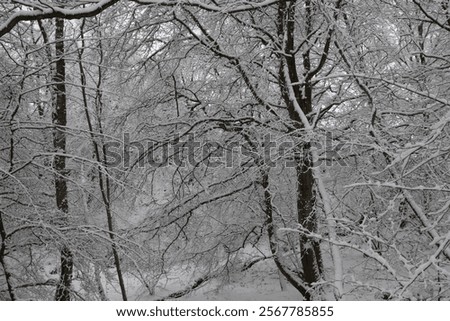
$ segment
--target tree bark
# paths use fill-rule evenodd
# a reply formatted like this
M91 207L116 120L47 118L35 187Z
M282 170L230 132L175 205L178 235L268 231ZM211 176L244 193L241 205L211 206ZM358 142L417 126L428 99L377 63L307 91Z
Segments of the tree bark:
M291 2L279 1L278 16L278 38L280 42L281 49L284 55L280 57L280 69L279 73L280 83L283 99L288 109L289 115L294 124L295 129L299 130L303 128L301 120L291 100L287 87L292 85L295 98L305 115L312 113L312 98L313 86L308 76L311 70L310 55L310 51L307 47L303 53L303 71L305 80L301 88L300 85L294 50L295 20L295 2ZM304 143L303 146L298 148L296 152L296 158L297 212L299 224L311 232L316 232L317 228L317 217L315 209L315 205L316 199L314 189L314 179L312 171L313 166L309 143ZM303 234L300 237L300 249L305 283L310 286L319 280L323 270L322 257L319 242ZM306 9L306 28L305 33L310 36L312 27L311 16L311 2L307 0L305 3ZM288 76L283 72L286 67L288 71Z
M15 301L16 297L13 286L12 287L11 274L6 265L5 259L6 245L7 239L8 239L3 222L3 216L2 218L3 213L4 212L0 211L0 235L1 239L0 254L0 265L2 266L4 273L5 279L10 297L11 301Z
M54 108L52 120L54 125L53 136L53 142L55 153L54 161L56 200L58 210L64 215L62 224L68 224L68 201L66 161L65 155L66 151L66 137L65 128L67 124L66 92L65 79L65 60L64 56L65 52L64 43L64 20L58 17L55 21L55 48L56 70L54 78L55 87ZM60 279L57 285L55 296L55 300L60 301L69 301L73 270L73 254L65 241L60 252Z

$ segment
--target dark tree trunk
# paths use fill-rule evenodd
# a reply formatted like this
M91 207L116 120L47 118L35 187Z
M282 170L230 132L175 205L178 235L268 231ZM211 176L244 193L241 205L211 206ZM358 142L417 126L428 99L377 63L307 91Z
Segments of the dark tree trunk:
M266 216L267 229L269 241L271 252L273 256L274 261L278 269L281 273L288 281L291 285L295 287L303 296L309 302L312 298L308 287L304 284L298 280L298 277L294 276L284 265L280 260L278 256L278 250L277 239L274 226L273 216L272 193L270 192L269 181L269 174L268 170L262 169L261 172L261 185L264 191L264 209Z
M317 232L317 217L315 209L315 203L316 199L314 189L313 190L314 182L311 167L312 166L309 153L309 145L304 149L303 159L299 160L297 166L297 203L298 221L301 226L311 232ZM309 287L315 282L319 281L322 271L322 262L320 246L318 242L303 234L300 237L300 247L302 264L303 268L304 280Z
M66 161L65 155L66 151L66 134L65 132L67 123L66 94L65 77L64 20L58 17L55 22L55 54L56 64L54 80L55 86L54 110L52 117L54 127L53 134L53 142L55 153L54 161L56 198L57 208L63 216L62 224L67 224L68 209ZM60 279L57 285L55 296L55 300L60 301L70 301L70 289L72 280L73 266L73 255L67 244L63 242L60 254L61 255L60 262Z
M2 266L7 286L8 292L10 296L11 301L15 301L16 299L15 293L12 284L11 278L11 274L7 268L5 260L6 244L8 237L6 233L5 228L3 222L3 213L4 212L0 211L0 235L1 239L0 254L0 265Z
M300 85L294 50L295 20L295 2L288 2L280 0L278 12L278 33L281 49L285 54L280 57L280 83L283 99L288 109L289 115L294 125L295 131L304 128L299 115L295 109L293 100L294 98L306 116L312 112L312 98L313 86L310 80L311 65L309 47L302 54L304 82ZM312 161L309 142L296 150L297 194L297 206L298 222L306 229L311 232L317 232L317 218L315 207L314 179L312 172ZM318 242L303 234L300 238L301 259L303 268L304 281L308 287L320 279L322 271L322 260L320 246ZM305 0L306 18L306 27L305 34L312 35L311 6L311 1ZM294 97L289 96L288 86L292 85Z

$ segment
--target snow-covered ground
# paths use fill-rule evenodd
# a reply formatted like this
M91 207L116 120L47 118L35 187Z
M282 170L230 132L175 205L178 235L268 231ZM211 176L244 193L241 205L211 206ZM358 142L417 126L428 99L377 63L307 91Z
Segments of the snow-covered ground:
M245 272L231 273L225 278L216 278L206 282L194 290L182 297L175 300L190 300L194 301L201 300L253 300L260 301L281 300L285 301L296 300L301 300L301 295L291 286L285 280L281 279L272 260L265 260L256 264ZM158 300L164 298L173 293L184 289L195 281L195 277L190 277L184 273L180 269L161 279L156 286L154 295L150 295L147 290L138 280L128 277L126 279L126 285L131 300ZM122 300L117 286L112 286L110 283L105 289L107 297L111 300Z

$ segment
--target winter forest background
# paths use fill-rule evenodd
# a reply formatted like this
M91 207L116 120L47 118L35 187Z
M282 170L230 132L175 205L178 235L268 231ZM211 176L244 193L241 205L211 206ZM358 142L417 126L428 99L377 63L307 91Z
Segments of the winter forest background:
M215 300L445 300L450 298L450 97L450 0L258 0L114 0L88 1L1 0L0 9L0 300Z

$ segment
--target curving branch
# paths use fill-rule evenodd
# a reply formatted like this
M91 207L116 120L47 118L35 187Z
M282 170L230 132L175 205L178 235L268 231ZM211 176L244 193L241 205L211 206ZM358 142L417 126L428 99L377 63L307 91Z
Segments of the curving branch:
M221 273L211 273L213 274L206 275L198 278L190 285L183 289L170 294L162 298L156 301L166 301L172 299L176 299L181 298L197 289L209 281L213 279L218 277ZM246 262L239 270L239 272L244 272L248 270L256 264L260 262L271 258L271 256L263 256L265 257L260 257L250 261Z
M19 22L26 21L33 21L43 19L56 18L69 19L69 20L95 16L96 15L120 1L121 0L102 0L88 7L82 8L70 9L59 7L51 7L35 9L30 11L22 10L16 12L0 25L0 37L2 37L13 29Z
M34 4L22 4L34 8L33 10L20 10L11 15L7 20L0 25L0 38L11 31L19 22L26 21L33 21L42 19L59 18L71 20L95 16L103 11L122 0L100 0L99 2L84 8L76 8L69 9L56 6L37 6ZM246 4L221 6L213 5L194 0L189 1L167 0L131 0L132 2L143 5L177 6L182 5L191 7L195 7L212 12L219 12L229 14L260 9L275 4L278 0L267 0L259 2L245 1Z
M450 32L450 26L445 25L445 23L441 23L438 19L438 18L433 17L429 12L425 10L423 6L416 0L413 0L413 2L420 10L432 23L436 24L440 27ZM447 16L447 20L446 23L449 24L450 22L450 18L449 20ZM445 8L446 7L442 8L445 9Z

